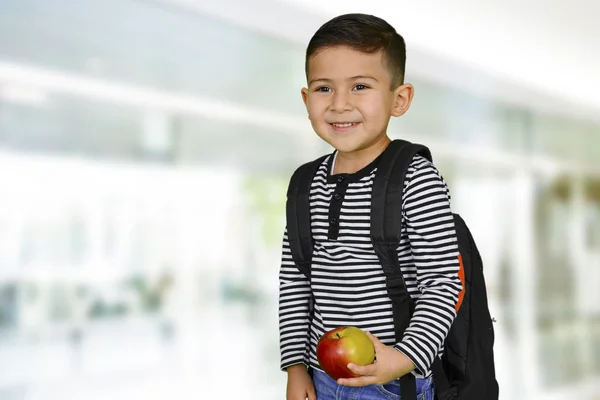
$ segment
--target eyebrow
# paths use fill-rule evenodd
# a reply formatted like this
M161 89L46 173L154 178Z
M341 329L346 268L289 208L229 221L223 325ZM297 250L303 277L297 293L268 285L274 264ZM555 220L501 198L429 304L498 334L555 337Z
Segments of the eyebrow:
M379 81L375 78L371 76L362 75L358 75L356 76L350 77L345 80L351 81L359 79L368 79L373 80L377 83ZM311 80L310 79L309 85L311 85L316 82L330 82L333 80L326 78L315 78Z

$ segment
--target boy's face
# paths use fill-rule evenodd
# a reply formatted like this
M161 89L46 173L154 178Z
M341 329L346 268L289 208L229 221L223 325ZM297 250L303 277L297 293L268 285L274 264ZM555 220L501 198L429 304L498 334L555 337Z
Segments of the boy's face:
M313 128L320 137L342 153L353 153L367 148L387 138L386 131L391 116L400 116L407 111L413 96L413 87L408 83L391 90L391 75L384 64L381 53L369 54L341 46L319 50L308 62L308 87L302 89L302 96Z

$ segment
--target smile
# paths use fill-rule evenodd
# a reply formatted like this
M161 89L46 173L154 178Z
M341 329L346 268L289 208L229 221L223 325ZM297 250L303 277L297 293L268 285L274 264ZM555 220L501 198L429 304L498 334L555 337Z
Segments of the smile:
M360 124L360 122L350 122L348 123L332 123L330 124L334 129L339 130L344 130L352 128Z

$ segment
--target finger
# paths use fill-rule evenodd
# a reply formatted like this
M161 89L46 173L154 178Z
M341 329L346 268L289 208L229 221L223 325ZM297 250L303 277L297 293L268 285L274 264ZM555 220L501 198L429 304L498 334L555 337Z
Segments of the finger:
M354 378L345 378L347 379L342 378L338 379L337 383L340 385L347 386L356 386L354 387L371 385L376 383L376 377L372 376L360 376L362 377Z
M316 393L314 388L310 388L308 391L308 400L317 400Z
M371 364L363 366L351 363L347 365L347 366L353 373L364 376L372 376L376 375L377 369L378 366L375 364Z

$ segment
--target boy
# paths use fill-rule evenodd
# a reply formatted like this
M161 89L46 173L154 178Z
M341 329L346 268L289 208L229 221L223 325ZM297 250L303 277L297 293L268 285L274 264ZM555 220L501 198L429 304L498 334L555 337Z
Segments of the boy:
M418 399L434 399L434 391L430 368L434 358L438 356L456 314L462 285L459 276L460 262L448 188L436 168L421 155L414 158L406 175L402 212L403 236L397 252L407 289L416 304L412 319L400 343L395 341L391 302L387 295L384 275L369 238L370 196L378 161L390 142L386 131L390 118L402 116L409 108L415 89L404 81L406 52L403 38L384 19L362 14L350 14L337 17L324 24L313 36L307 48L305 65L308 85L301 92L313 128L319 137L336 149L322 164L313 178L310 193L311 230L314 243L310 283L292 261L286 230L280 274L280 295L279 304L281 368L288 373L287 400L399 399L398 378L412 372L416 377ZM368 332L376 351L376 362L368 366L348 366L361 377L334 381L321 370L316 358L316 342L327 331L345 325L356 326ZM309 321L309 302L312 294L314 298L314 310ZM313 370L312 378L306 367Z

